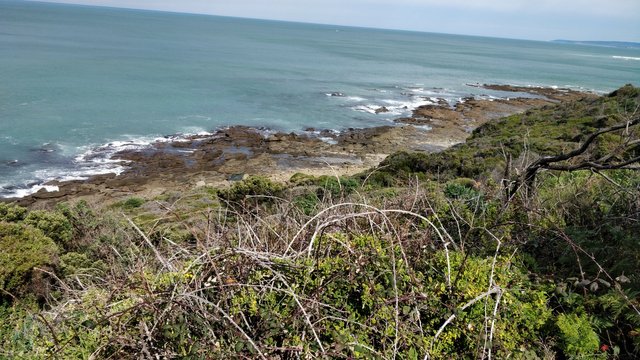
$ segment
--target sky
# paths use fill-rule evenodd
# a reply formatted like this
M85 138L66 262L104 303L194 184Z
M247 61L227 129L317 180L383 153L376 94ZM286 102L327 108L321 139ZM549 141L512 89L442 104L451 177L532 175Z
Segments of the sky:
M572 40L603 40L640 42L640 0L50 0L50 2L119 7L267 19L406 30L537 40L567 39Z

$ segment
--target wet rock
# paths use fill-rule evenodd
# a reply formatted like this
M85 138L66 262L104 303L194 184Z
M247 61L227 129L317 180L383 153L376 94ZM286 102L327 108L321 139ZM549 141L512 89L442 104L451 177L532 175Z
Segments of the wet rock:
M36 199L54 199L63 197L69 195L68 189L64 190L52 191L48 191L47 189L43 188L31 196Z
M60 192L54 193L40 192L22 200L25 205L37 202L40 207L67 200L71 197L90 196L101 202L119 201L133 194L140 196L157 195L163 192L176 193L190 188L184 184L219 186L228 186L229 181L239 181L247 174L258 174L286 180L296 172L308 172L316 174L332 174L336 167L342 172L354 173L364 171L376 165L389 154L402 150L431 152L438 151L463 141L468 137L470 131L495 118L527 110L533 107L553 103L545 98L515 98L508 99L484 100L470 99L453 107L443 99L434 104L422 106L414 109L411 117L396 119L396 123L408 124L361 129L351 128L342 132L311 129L305 134L264 132L264 130L241 126L230 127L210 135L192 137L188 141L157 143L147 148L120 152L113 157L127 162L129 168L118 177L113 174L96 176L87 181L59 183ZM333 96L345 96L337 92Z
M335 97L345 97L345 94L344 94L340 92L334 92L330 93L330 96Z
M414 110L412 118L417 119L436 119L445 121L453 123L457 123L463 118L463 114L460 112L450 108L448 106L434 105L424 105L420 106Z
M376 109L375 112L376 114L385 113L389 112L388 108L384 106L381 107Z
M474 85L486 89L507 92L516 92L527 93L541 96L549 100L556 101L561 101L574 100L586 96L596 97L596 94L582 92L566 88L534 87L536 86L518 86L493 84Z
M436 104L442 106L449 106L449 102L446 99L442 98L436 98Z
M35 151L43 153L52 153L56 151L57 149L57 145L50 143L45 143L40 148L32 149Z

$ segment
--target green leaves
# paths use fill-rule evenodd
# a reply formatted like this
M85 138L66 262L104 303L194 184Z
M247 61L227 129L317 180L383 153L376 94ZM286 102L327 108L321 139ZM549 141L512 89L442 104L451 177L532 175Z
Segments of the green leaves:
M568 314L561 314L557 317L556 324L560 331L560 335L561 345L564 353L571 357L582 357L594 354L598 349L600 344L599 339L586 316L570 313Z
M52 239L57 243L64 246L70 241L73 235L73 230L71 222L61 213L57 212L52 212L41 210L33 210L28 214L24 220L24 223L30 225L43 231L44 234Z
M42 297L48 294L48 281L43 273L35 271L34 268L50 269L56 266L58 259L58 248L55 243L40 230L26 224L20 224L0 222L0 271L0 289L4 290L0 295L0 300L5 299L7 294L18 296L33 294Z
M15 222L23 220L27 213L27 209L16 205L4 203L5 202L0 202L0 221Z
M226 202L231 204L236 203L242 203L250 199L255 203L269 203L273 202L272 197L280 196L284 188L285 187L281 184L273 182L266 177L258 176L251 176L233 184L230 188L219 190L218 197Z

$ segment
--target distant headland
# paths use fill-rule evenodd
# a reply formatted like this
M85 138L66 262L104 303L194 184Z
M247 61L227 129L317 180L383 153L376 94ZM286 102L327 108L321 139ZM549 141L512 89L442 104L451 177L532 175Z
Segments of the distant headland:
M629 48L640 49L640 43L636 42L607 41L576 41L570 40L559 39L551 41L555 43L572 44L580 45L597 46L604 47L625 48Z

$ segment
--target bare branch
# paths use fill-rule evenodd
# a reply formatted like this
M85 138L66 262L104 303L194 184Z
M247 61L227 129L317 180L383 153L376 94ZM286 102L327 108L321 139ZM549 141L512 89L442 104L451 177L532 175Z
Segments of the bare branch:
M532 188L537 174L539 170L544 169L559 171L571 171L592 169L593 170L610 170L623 169L640 170L640 166L632 166L633 164L640 163L640 156L635 157L621 162L615 163L609 161L613 156L609 155L597 160L589 160L574 164L556 164L573 159L585 153L597 138L604 134L620 130L624 130L625 136L631 136L629 129L634 126L640 124L640 116L636 116L624 122L602 129L589 135L580 147L569 152L553 156L545 156L540 158L527 167L523 175L519 180L515 181L510 190L510 195L514 194L524 182L530 190ZM636 145L638 140L630 140L625 144L624 148L629 149Z

